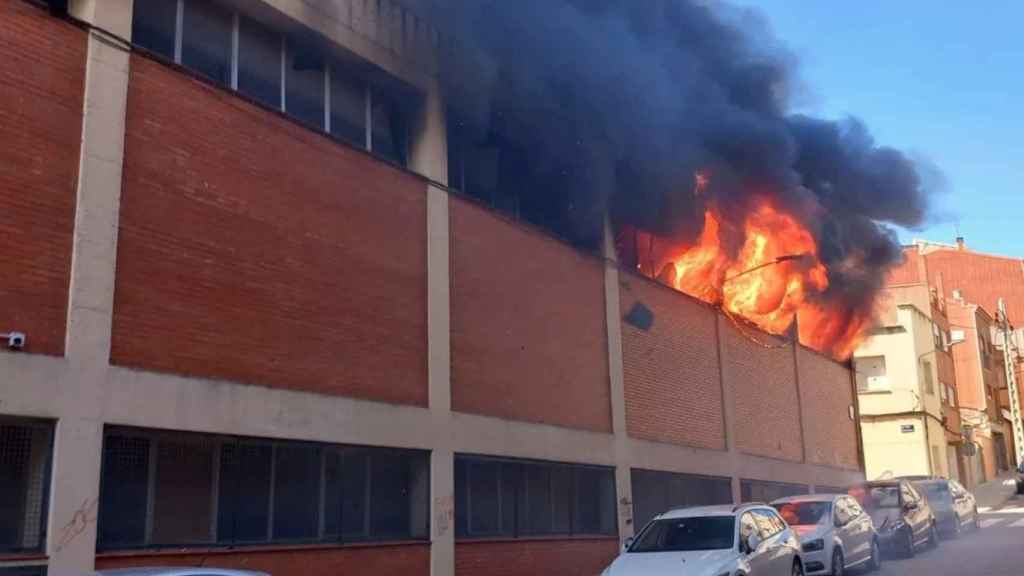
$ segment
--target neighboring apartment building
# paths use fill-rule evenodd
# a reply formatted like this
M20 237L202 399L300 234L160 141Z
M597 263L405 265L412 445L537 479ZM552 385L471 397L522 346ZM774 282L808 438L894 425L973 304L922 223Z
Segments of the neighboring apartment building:
M931 284L938 287L943 296L981 305L992 317L998 314L1000 300L1004 300L1008 320L1014 329L1011 347L1009 352L1019 388L1024 374L1024 259L979 252L969 249L963 238L957 238L955 245L924 241L916 241L911 249L907 249L908 256L918 261ZM1012 447L1015 433L1024 448L1024 425L1014 432L1012 424L1007 423L1006 437L1012 459L1016 452ZM997 335L991 340L997 348L1003 349L1003 339ZM1024 414L1024 394L1018 394L1018 401ZM1009 413L1010 402L1007 396L1003 405Z
M333 14L308 1L71 0L74 25L25 0L0 2L0 223L10 247L0 258L0 330L26 333L25 350L0 354L0 573L63 575L125 566L197 564L267 570L276 576L357 573L388 575L597 574L645 519L671 505L769 498L798 491L833 490L863 477L855 425L856 397L850 368L801 347L736 325L712 308L615 265L614 252L585 253L448 189L446 107L436 81L438 34L419 15L392 0L335 0ZM298 40L315 32L322 48L314 59Z
M993 342L995 332L993 319L982 306L948 299L948 311L954 339L963 341L962 345L954 347L953 352L956 369L962 425L965 430L965 437L978 448L969 460L969 483L975 483L993 479L998 474L1010 469L1009 445L1010 425L1003 417L998 401L1000 391L1006 388L1002 352L996 348Z
M884 293L880 308L880 324L855 352L854 361L861 413L860 422L867 478L872 479L904 475L933 475L954 478L963 478L960 450L963 441L957 404L956 377L951 350L950 329L943 302L923 284L889 289Z

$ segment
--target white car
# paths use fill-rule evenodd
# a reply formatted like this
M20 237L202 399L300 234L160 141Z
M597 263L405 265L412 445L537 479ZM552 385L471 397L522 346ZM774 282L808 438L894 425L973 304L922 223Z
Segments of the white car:
M227 570L216 568L121 568L117 570L102 570L92 573L92 576L271 576L263 572L254 572L247 570Z
M782 517L797 533L800 540L807 574L841 576L849 569L864 567L874 571L880 567L881 557L878 537L872 520L855 499L847 495L826 495L797 496L780 499L772 503Z
M803 563L799 543L793 531L771 506L757 504L682 508L669 511L652 519L635 538L627 540L623 553L603 572L603 576L669 576L804 576Z

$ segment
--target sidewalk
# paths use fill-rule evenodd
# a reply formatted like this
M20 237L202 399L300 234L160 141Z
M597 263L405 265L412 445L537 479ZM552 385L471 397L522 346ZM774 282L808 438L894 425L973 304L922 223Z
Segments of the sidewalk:
M1007 501L1014 496L1016 489L1016 473L1006 473L988 482L979 485L972 491L976 499L979 511L985 511L1001 507Z

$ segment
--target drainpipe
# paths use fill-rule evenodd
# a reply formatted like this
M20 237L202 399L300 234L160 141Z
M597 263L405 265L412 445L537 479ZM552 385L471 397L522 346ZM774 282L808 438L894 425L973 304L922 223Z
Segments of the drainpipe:
M852 394L852 403L854 415L855 432L857 449L858 465L862 474L866 479L866 466L862 435L860 410L859 409L859 397L857 389L856 375L854 367L854 361L852 357L847 361L847 368L849 369L851 390Z

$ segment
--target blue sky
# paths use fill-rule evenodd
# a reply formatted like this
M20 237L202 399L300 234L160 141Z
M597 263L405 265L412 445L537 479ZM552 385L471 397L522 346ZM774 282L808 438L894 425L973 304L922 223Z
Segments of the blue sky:
M945 191L934 199L934 216L921 231L901 231L902 241L918 238L952 243L957 225L970 248L1024 258L1024 196L1020 192L1020 165L1024 157L1024 41L1021 36L1024 3L997 1L970 4L912 0L862 0L855 2L824 0L735 0L760 11L780 41L798 59L800 76L806 88L799 93L798 110L831 118L853 115L865 120L878 141L926 158L941 169L946 178Z

